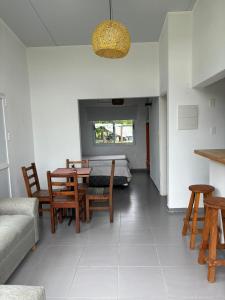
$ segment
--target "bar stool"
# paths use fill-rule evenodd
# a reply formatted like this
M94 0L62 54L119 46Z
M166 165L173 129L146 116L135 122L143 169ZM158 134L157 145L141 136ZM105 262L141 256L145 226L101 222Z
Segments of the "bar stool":
M200 233L203 231L197 227L198 220L199 221L204 221L204 217L198 217L198 212L200 199L200 195L203 194L204 199L210 196L212 196L212 192L215 190L213 186L207 185L192 185L188 187L191 192L191 195L187 211L186 212L186 216L185 216L183 225L182 234L184 237L187 233L188 229L189 229L191 233L190 242L190 248L194 250L195 246L196 234ZM192 221L191 225L190 226L190 221Z
M219 197L209 197L204 200L206 211L205 222L203 231L202 240L199 253L198 262L199 264L203 264L208 263L208 281L212 283L215 282L216 268L218 266L225 266L225 259L217 259L217 248L225 248L225 245L220 244L219 241L221 231L219 229L218 222L219 210L225 210L225 198ZM208 256L206 254L206 249L210 248L209 249Z

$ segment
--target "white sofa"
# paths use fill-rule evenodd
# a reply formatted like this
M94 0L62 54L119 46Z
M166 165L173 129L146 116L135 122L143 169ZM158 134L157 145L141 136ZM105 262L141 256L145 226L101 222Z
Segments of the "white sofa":
M23 286L5 285L0 285L0 300L46 300L44 288L35 286L36 287L28 286Z
M39 240L38 221L38 200L35 198L5 198L0 200L0 284L4 284L25 256L37 242Z

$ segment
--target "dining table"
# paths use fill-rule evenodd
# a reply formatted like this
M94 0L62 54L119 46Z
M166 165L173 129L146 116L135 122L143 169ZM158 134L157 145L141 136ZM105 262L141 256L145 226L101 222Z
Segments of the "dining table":
M65 175L74 174L72 173L77 172L78 179L79 178L88 178L90 176L91 172L91 168L84 168L80 167L82 168L58 168L52 172L55 175Z

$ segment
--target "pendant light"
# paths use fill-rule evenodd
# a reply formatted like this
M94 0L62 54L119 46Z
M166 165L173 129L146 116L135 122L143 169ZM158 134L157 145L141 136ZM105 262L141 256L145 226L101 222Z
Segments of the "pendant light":
M93 33L92 38L92 44L95 54L101 57L110 58L114 59L117 58L121 58L127 55L129 51L131 42L130 35L127 28L120 22L112 19L112 4L111 0L109 0L110 19L104 21L97 25Z

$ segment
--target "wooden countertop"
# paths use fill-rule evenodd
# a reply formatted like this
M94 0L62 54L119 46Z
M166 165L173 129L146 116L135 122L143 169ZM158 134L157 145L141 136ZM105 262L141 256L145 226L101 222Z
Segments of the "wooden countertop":
M205 149L201 150L195 150L194 153L207 158L214 161L224 164L225 164L225 149Z

